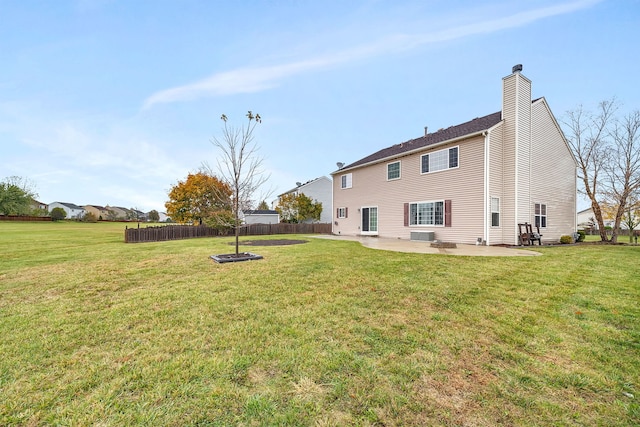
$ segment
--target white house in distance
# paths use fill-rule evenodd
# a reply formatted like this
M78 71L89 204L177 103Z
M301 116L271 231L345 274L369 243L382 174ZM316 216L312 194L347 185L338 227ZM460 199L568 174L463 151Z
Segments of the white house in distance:
M502 110L473 120L385 148L333 172L333 233L347 235L370 235L405 239L434 240L473 244L479 241L489 245L519 245L519 224L527 222L539 226L543 241L558 241L561 235L574 233L576 229L576 162L558 123L544 98L531 99L531 81L521 74L522 66L518 64L502 82Z
M244 224L278 224L280 221L279 213L275 210L243 210L241 216L241 218Z
M60 202L53 202L49 204L49 212L56 208L62 208L66 213L66 219L78 219L83 217L86 212L84 208L76 205L72 203Z
M283 193L278 196L279 198L285 195L290 194L296 195L303 194L313 200L322 203L322 211L319 223L330 223L332 220L332 189L333 187L332 180L325 176L321 176L321 177L313 179L304 183L296 182L296 187Z
M592 227L594 230L598 230L598 224L595 220L595 216L592 208L590 206L589 208L582 210L577 213L577 226L580 228L587 229ZM603 214L603 221L605 227L613 227L615 223L615 220ZM628 229L628 225L627 225L624 220L620 224L620 228L624 230ZM640 230L640 224L633 229L636 230Z

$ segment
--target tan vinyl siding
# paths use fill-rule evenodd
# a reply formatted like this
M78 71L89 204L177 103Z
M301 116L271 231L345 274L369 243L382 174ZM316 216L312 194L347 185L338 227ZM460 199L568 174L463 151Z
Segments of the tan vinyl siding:
M511 75L503 78L503 107L502 111L503 117L502 156L503 166L502 164L503 192L501 200L501 213L503 242L512 244L516 243L516 202L515 198L516 190L516 146L515 142L516 134L516 75Z
M488 240L489 244L503 244L504 232L508 232L512 229L504 226L506 218L505 211L506 207L504 193L504 175L503 152L503 122L490 131L488 138L489 160L489 181L487 199L487 221L489 225L489 233ZM490 203L491 197L498 197L500 200L500 227L491 227L491 214ZM513 216L513 212L510 212L511 216Z
M534 203L543 203L547 205L547 229L540 229L544 240L558 240L562 234L572 234L576 230L575 217L576 196L575 179L575 164L574 159L544 98L535 102L532 107L532 113L534 125L532 135L532 158L535 162L535 166L532 170L531 201L531 214L529 221L534 223L534 216L533 207Z
M480 135L465 140L401 157L401 179L387 181L387 169L388 159L377 164L352 170L352 189L340 189L340 173L334 174L334 209L341 207L348 207L348 218L337 219L334 211L334 221L338 222L334 227L334 234L356 235L360 234L360 214L359 209L365 206L378 206L378 236L410 239L410 231L435 231L435 239L463 243L474 243L478 237L483 237L483 225L482 216L484 183L483 176L484 150L484 137ZM404 226L404 203L433 201L452 200L452 227L436 226ZM458 146L459 167L421 175L421 155Z
M517 244L517 224L528 221L530 216L531 142L531 81L526 78L519 73L515 73L503 79L503 118L504 122L503 143L504 200L502 204L504 211L503 242L509 244Z
M518 171L517 206L518 211L515 219L520 223L528 221L531 216L530 192L531 176L531 83L522 76L518 74L518 93L517 102L518 114L517 118L518 124L517 135L517 169Z

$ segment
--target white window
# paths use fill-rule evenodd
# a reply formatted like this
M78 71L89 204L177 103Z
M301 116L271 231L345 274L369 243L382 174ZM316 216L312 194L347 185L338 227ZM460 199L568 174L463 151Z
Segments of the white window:
M491 197L491 226L494 227L499 227L500 225L500 199L495 197Z
M337 208L337 217L340 218L346 218L347 216L347 208L345 207L340 207L342 208Z
M352 186L352 174L350 173L341 176L341 188L344 189L351 188Z
M387 180L392 180L399 179L400 177L400 161L399 161L387 164Z
M409 225L444 225L444 201L435 201L431 202L418 202L409 204Z
M421 156L421 172L422 174L444 170L458 167L459 161L459 150L457 146L451 148L437 151L427 154Z
M547 209L546 204L535 203L535 210L534 223L536 227L544 228L547 227Z

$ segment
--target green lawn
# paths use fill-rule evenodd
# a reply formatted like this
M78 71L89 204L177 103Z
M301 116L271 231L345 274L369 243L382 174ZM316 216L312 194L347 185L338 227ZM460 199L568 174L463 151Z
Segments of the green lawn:
M544 256L499 258L394 253L368 249L355 242L307 238L303 245L240 248L264 255L264 260L232 264L215 264L209 255L232 252L231 238L200 239L144 244L123 244L123 224L39 223L0 223L0 425L130 426L241 425L383 426L484 426L507 425L627 426L640 425L640 246L583 245L534 248Z

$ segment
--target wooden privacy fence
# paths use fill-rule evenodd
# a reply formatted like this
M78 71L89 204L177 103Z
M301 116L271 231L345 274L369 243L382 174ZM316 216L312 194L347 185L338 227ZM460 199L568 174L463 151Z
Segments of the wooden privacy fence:
M169 225L165 226L160 226L139 228L125 228L125 243L157 242L162 241L186 239L204 237L208 237L231 236L235 235L233 229L226 230L222 230L202 225L198 226L178 225ZM252 224L240 227L240 236L261 235L290 234L331 234L331 223L305 224L297 224L280 223L276 224Z
M31 216L9 215L0 215L0 221L52 221L52 218L49 216L43 216L45 217L37 216Z

